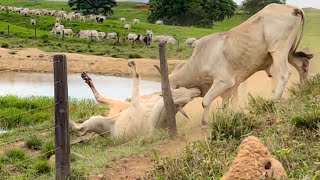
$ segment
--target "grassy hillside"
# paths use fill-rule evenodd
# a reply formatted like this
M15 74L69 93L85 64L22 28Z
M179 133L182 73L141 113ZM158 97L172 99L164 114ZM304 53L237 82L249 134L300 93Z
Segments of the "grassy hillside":
M122 43L118 46L113 46L114 41L107 42L103 41L95 41L90 44L87 40L83 40L72 38L66 38L64 42L60 38L52 37L49 32L53 26L55 19L52 17L39 17L35 16L27 17L22 17L21 15L11 12L8 14L4 11L0 11L0 40L3 47L9 46L11 48L37 47L43 50L52 51L85 53L90 54L127 58L131 57L158 58L157 46L154 42L150 48L146 48L142 45L136 45L134 46L130 43ZM134 24L131 32L141 34L145 34L145 29L152 29L155 35L171 35L181 42L179 50L175 44L168 47L168 57L172 59L187 59L191 54L193 50L182 43L188 38L193 37L199 38L212 33L225 31L241 23L245 18L241 15L236 15L232 18L218 24L212 29L205 29L188 27L168 26L164 26L160 27L146 22L147 10L134 9L134 7L142 3L124 2L119 4L114 10L114 14L102 25L92 22L83 23L77 21L73 22L61 22L68 28L72 28L76 33L83 29L94 29L106 32L118 32L121 38L130 33L122 28L124 24L119 21L119 17L126 17L130 22L135 18L140 18L141 24ZM4 0L1 4L33 8L48 9L58 9L71 10L67 6L65 2L52 2L40 1L36 3L26 0L14 1ZM37 19L39 23L37 29L38 39L34 41L34 30L29 23L31 18ZM7 38L5 32L9 24L11 36Z
M149 49L141 44L132 45L130 42L120 42L120 45L114 46L115 41L91 41L68 37L64 41L59 37L54 37L50 35L50 31L54 24L55 18L51 17L39 17L35 16L27 17L22 17L21 15L11 12L8 14L4 11L0 11L0 46L4 47L15 48L36 47L46 51L70 52L92 54L96 55L129 58L150 58L154 59L158 58L157 44L153 43ZM141 3L129 2L121 2L114 9L114 14L110 16L106 22L101 25L94 22L88 21L85 23L76 21L72 22L62 22L67 28L71 28L77 33L82 29L94 29L106 32L115 32L119 33L121 39L125 37L130 31L139 34L145 34L145 29L152 29L155 35L173 35L180 43L179 47L176 45L169 45L167 51L169 59L188 59L193 52L193 48L190 48L183 44L184 40L190 37L200 38L209 34L226 31L242 23L248 16L241 14L237 14L233 17L217 23L212 29L206 29L189 27L169 26L157 26L146 22L147 15L148 11L134 8L135 7L141 5ZM308 21L305 35L303 40L302 47L309 47L318 53L320 45L320 33L319 28L313 28L320 25L320 12L310 9L306 9L307 13ZM31 0L20 0L16 1L4 0L0 4L33 8L46 9L54 9L58 10L63 9L70 12L66 2L50 2L41 0L35 3ZM141 19L141 24L132 24L133 29L129 31L122 29L124 23L119 21L119 17L126 17L129 23L135 18ZM38 23L37 32L37 39L34 39L34 30L30 23L31 18L37 19ZM8 24L10 27L10 37L6 36Z

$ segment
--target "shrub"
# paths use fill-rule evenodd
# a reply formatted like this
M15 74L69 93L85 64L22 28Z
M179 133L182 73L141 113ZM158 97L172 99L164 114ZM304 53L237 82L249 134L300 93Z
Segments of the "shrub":
M33 135L34 136L30 136L27 140L25 144L29 149L39 150L41 148L42 144L42 142L37 136Z
M42 149L42 154L46 154L44 155L47 159L49 158L53 155L55 154L55 150L54 152L55 146L53 140L48 140L50 141L47 141L43 144Z
M36 173L40 174L44 174L48 173L52 171L52 167L48 164L47 160L39 160L35 162L32 166L32 167L35 171Z
M320 111L318 110L314 110L316 111L305 111L299 115L295 116L291 118L291 122L297 127L300 128L313 129L317 129L320 125Z
M221 110L216 112L213 116L213 118L210 125L211 125L212 130L211 135L213 139L233 139L231 138L239 139L244 136L250 133L253 129L253 128L257 126L257 123L255 119L250 117L243 112L244 111L240 111L236 112L228 109L224 109L226 110Z
M129 59L142 58L142 56L138 54L129 54L128 57Z
M12 163L15 162L15 163L27 159L27 155L26 155L25 151L24 151L20 149L12 149L7 151L6 150L5 155L7 160Z
M9 48L9 44L6 43L2 43L1 46L3 48Z
M256 97L256 98L249 95L249 102L248 106L249 112L257 115L262 114L270 113L274 113L276 109L275 102L271 100L267 100L261 97Z

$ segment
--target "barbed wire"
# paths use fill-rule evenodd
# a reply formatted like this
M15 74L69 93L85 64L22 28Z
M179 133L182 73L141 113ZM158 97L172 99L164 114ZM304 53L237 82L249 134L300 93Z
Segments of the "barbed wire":
M24 163L38 158L42 156L55 151L61 148L62 147L57 147L59 148L56 148L41 154L31 158L21 161L17 163L10 165L12 166L16 166L22 163Z
M0 148L1 147L5 145L13 143L23 139L25 139L32 136L36 134L42 133L49 130L50 129L54 130L55 128L60 126L61 125L53 126L49 125L51 126L47 128L40 131L38 131L35 133L23 136L24 137L20 137L12 140L7 141L4 143L0 144Z

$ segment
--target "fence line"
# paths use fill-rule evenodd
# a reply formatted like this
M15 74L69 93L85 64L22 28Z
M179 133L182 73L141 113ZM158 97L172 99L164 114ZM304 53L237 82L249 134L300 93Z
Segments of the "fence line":
M54 130L57 126L53 126L49 125L51 126L45 129L29 135L25 135L22 137L7 141L4 143L0 144L0 147L8 144L16 142L20 140L25 139L32 136L37 134L42 133L50 129Z
M59 148L56 148L46 152L34 157L21 161L10 166L16 166L22 163L30 161L38 158L42 156L55 151L61 148L62 147L57 147Z
M51 107L53 107L57 104L52 104L54 105L50 105L44 106L36 109L28 110L30 111L25 111L25 112L12 115L1 118L0 119L1 120L7 119L13 117L22 115L30 113L34 111L36 111Z

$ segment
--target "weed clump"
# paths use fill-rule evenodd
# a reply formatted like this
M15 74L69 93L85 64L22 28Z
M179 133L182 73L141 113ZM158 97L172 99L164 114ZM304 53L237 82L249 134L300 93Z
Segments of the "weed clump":
M214 113L213 118L210 125L212 129L211 135L213 139L239 139L248 134L258 125L258 122L253 118L241 111L237 111L237 112L227 109Z
M302 113L299 115L292 117L291 122L298 128L315 129L319 128L320 126L320 111L316 110L317 111L306 111Z
M53 150L55 150L55 146L53 140L49 140L45 142L42 147L42 154L46 154L44 155L46 159L50 158L53 154L54 156L55 151Z
M30 136L27 140L25 144L27 148L35 150L39 150L41 148L42 144L41 138L40 140L37 136L33 135L34 136Z
M5 152L5 160L9 161L10 163L14 163L22 161L26 159L27 159L27 157L26 152L20 149L12 149Z
M128 57L129 59L133 59L142 58L142 56L138 54L129 54Z
M9 44L5 43L2 43L1 46L3 48L7 48L8 49L9 48Z
M261 97L252 97L250 94L249 99L248 108L250 113L257 115L260 115L270 113L274 113L276 109L275 102L271 100L267 100Z
M32 167L35 171L36 173L40 174L44 174L48 173L52 171L52 167L50 166L46 160L38 160L40 161L36 161L32 166Z

